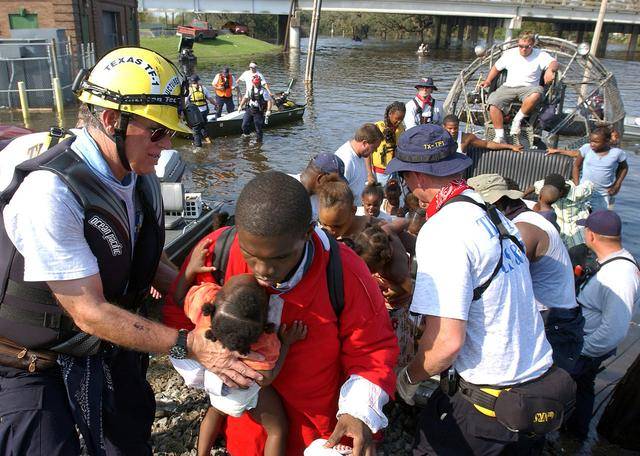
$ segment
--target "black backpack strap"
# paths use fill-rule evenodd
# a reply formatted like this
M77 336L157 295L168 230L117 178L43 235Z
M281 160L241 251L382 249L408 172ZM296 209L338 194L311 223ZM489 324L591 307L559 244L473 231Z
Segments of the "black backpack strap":
M630 262L636 266L640 271L640 267L636 261L630 258L622 256L617 256L607 260L602 263L596 264L595 268L591 269L577 287L576 291L576 295L585 288L585 287L590 280L597 275L598 272L606 265L614 261L619 260L624 260Z
M214 253L213 266L217 269L212 273L218 284L223 286L225 274L229 259L230 249L236 234L237 230L236 226L231 226L222 232L216 241L214 248Z
M493 280L497 275L503 263L503 255L502 251L503 245L503 241L507 239L511 240L519 249L524 255L525 249L521 242L506 229L502 222L497 208L493 205L487 206L466 195L458 195L445 202L442 207L454 202L467 202L473 204L482 209L486 212L490 220L497 230L499 234L500 250L500 257L490 277L482 284L473 289L473 301L478 300L490 285Z
M330 247L329 256L329 261L326 270L328 291L332 306L339 321L339 319L345 304L344 297L344 288L343 271L338 241L332 236L325 231L329 240Z

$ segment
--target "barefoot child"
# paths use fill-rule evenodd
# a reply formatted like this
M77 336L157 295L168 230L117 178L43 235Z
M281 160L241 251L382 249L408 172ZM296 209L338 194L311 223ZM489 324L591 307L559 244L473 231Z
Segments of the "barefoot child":
M264 361L244 360L247 365L263 374L265 380L246 389L239 389L226 387L219 377L205 369L196 361L171 359L172 364L183 377L187 385L206 389L209 394L211 404L200 426L198 441L198 456L209 455L225 416L239 417L246 411L265 428L267 435L264 455L275 456L284 456L288 425L287 418L278 394L270 385L281 369L289 347L293 343L306 337L307 327L300 322L294 322L290 328L283 324L279 331L280 341L274 331L274 325L268 322L268 295L251 274L243 274L232 277L221 287L214 283L205 283L191 287L184 300L184 312L196 326L196 331L205 331L205 337L221 343L225 348L247 356L251 350L264 356ZM197 263L203 258L195 251L188 269L201 270L203 266ZM185 288L177 287L175 299L179 302L181 297L178 293Z

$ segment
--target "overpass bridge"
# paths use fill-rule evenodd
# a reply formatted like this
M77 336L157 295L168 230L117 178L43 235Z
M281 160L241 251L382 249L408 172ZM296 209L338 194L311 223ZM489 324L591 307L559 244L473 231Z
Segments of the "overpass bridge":
M522 21L542 21L555 23L560 36L564 30L578 32L577 40L581 42L584 32L593 30L598 14L601 0L408 0L404 1L382 0L322 0L322 11L390 13L432 15L436 20L435 46L440 45L441 27L446 27L444 42L449 40L454 27L458 29L458 37L464 36L464 29L471 26L470 41L477 41L477 33L473 27L487 27L487 43L493 42L493 33L496 28L505 27L509 38L511 30L521 28ZM143 11L185 11L205 13L260 14L289 15L292 0L138 0L138 10ZM634 52L640 30L640 0L609 0L605 20L601 46L603 51L609 33L631 33L630 52ZM295 11L312 11L313 0L296 0ZM299 41L299 31L291 29L290 38ZM294 29L298 22L293 21Z

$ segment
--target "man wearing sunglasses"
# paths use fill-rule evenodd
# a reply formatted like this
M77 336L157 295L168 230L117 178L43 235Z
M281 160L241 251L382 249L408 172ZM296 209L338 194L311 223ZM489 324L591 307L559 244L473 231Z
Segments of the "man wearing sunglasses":
M163 256L164 226L161 192L154 170L163 149L171 148L170 136L175 132L191 133L181 116L186 87L181 75L172 63L153 51L134 47L116 49L103 57L92 70L79 74L73 88L82 103L78 130L43 153L41 145L31 146L44 135L21 138L4 149L0 161L0 379L0 454L59 455L79 455L80 449L77 426L91 455L151 455L150 437L155 408L153 392L145 379L149 352L170 354L177 358L195 358L231 386L246 385L260 376L220 346L185 330L178 331L146 319L142 300L149 294L150 286L164 293L178 272Z
M511 123L510 136L516 136L520 134L522 120L530 115L536 106L543 99L543 89L540 84L540 78L544 70L544 85L550 84L554 79L559 63L548 53L534 48L535 37L532 32L527 31L520 34L517 47L505 51L492 67L486 79L480 85L487 89L502 70L507 70L506 81L489 95L487 102L490 106L490 116L495 132L494 142L500 143L504 141L504 116L513 101L518 100L523 103Z

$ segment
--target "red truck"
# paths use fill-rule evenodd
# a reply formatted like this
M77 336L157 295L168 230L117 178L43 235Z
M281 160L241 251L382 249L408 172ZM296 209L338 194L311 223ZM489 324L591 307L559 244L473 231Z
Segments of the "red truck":
M176 34L188 37L192 37L197 42L201 41L205 39L215 39L218 35L218 31L212 27L208 22L194 19L189 26L177 26Z

